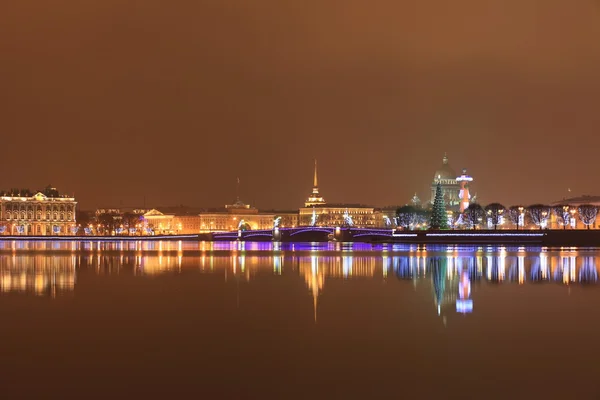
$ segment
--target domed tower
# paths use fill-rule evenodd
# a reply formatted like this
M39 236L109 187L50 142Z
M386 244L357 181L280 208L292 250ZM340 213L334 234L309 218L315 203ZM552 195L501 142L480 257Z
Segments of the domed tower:
M431 205L434 201L437 184L440 183L444 194L444 199L448 210L458 211L460 206L460 197L459 199L460 183L456 180L457 175L453 168L449 164L448 156L445 154L442 160L442 165L435 172L433 181L431 187Z

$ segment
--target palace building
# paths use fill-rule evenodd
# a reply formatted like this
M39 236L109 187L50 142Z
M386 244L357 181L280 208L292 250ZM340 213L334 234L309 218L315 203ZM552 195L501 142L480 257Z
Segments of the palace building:
M56 188L49 186L43 190L34 193L25 189L20 190L14 189L0 193L0 234L7 235L73 235L77 233L78 228L76 224L76 202L74 196L60 195Z
M199 210L198 212L182 211L168 212L168 209L161 210L153 209L143 215L146 227L146 232L151 232L155 234L193 234L224 231L251 230L268 230L274 227L275 220L279 217L278 226L283 227L294 227L298 225L298 212L282 212L272 211L262 212L238 199L235 203L221 208Z

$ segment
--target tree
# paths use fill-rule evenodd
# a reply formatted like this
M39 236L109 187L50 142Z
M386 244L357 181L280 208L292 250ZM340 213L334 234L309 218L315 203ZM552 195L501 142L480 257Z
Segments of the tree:
M480 224L485 215L485 211L479 204L475 203L471 203L464 213L464 219L467 224L473 229Z
M586 227L587 225L587 229L590 229L590 226L594 224L598 213L598 209L596 206L589 204L579 205L578 210L579 218Z
M558 223L562 223L564 229L566 229L569 224L571 219L570 208L568 205L557 205L553 207L552 206L552 211L555 216L556 216L557 220Z
M522 206L511 206L506 212L506 214L510 222L515 225L518 230L521 221L521 217L523 214L524 207Z
M436 187L436 191L434 200L430 222L430 229L448 229L447 220L447 216L445 204L443 195L443 191L439 182L438 182Z
M398 226L404 229L409 229L413 228L416 224L418 212L417 208L408 204L397 209L396 214L397 222Z
M453 213L449 214L448 219L450 223L450 227L454 230L461 221L462 214L459 212L451 212Z
M534 204L527 207L527 211L533 223L538 226L542 229L546 226L548 218L550 217L550 207L545 205L539 204Z
M119 224L120 217L118 214L110 213L104 213L97 216L97 223L102 226L102 235L110 235L112 231L114 231ZM100 228L97 230L100 231Z
M501 222L502 216L505 210L505 208L502 204L498 203L491 203L485 207L485 211L493 226L495 231Z
M128 233L131 232L130 229L137 229L137 225L141 223L143 217L139 214L138 214L131 212L127 212L123 214L122 219L123 224L126 228Z

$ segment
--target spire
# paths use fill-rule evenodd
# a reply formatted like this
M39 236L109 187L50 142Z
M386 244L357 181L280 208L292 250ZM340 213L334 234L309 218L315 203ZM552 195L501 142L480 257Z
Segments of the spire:
M443 160L443 164L446 165L448 164L448 159L446 151L444 154Z
M321 205L325 204L325 200L324 200L319 193L318 182L317 161L318 160L314 159L314 170L313 185L312 194L308 198L305 203L305 207L308 207L316 205Z

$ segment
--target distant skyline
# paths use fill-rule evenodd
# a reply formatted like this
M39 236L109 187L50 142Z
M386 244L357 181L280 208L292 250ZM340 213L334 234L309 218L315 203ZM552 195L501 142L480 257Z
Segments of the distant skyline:
M556 201L570 195L599 194L597 156L600 145L600 75L600 7L598 1L522 0L516 2L468 0L450 3L444 0L304 1L257 0L252 2L198 1L113 0L65 1L58 3L16 1L3 4L0 20L0 125L2 147L0 188L42 188L50 183L65 193L74 193L84 210L109 205L157 205L191 205L216 206L236 201L236 177L240 176L240 199L263 209L299 207L311 191L313 158L319 159L319 188L327 201L384 205L407 203L415 192L426 202L432 177L445 151L455 171L467 168L482 202L498 201L506 205Z

